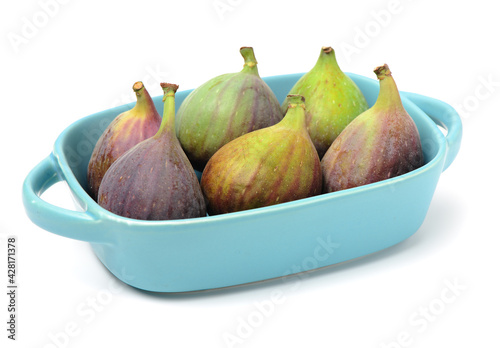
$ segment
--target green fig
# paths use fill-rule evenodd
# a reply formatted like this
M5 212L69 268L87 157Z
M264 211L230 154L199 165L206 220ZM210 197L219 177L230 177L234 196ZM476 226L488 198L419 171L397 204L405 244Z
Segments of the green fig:
M202 190L206 200L208 213L212 215L239 211L273 205L309 197L320 194L322 185L320 160L306 129L304 97L296 95L289 97L288 111L283 119L275 125L251 132L233 140L222 147L209 160L202 174L201 181Z
M206 163L215 152L226 143L246 133L276 124L282 119L279 101L269 87L259 76L253 47L241 47L240 52L245 62L241 72L224 74L211 79L191 92L183 102L178 110L176 120L176 132L182 146L195 169L202 171Z
M423 155L419 133L415 123L403 106L398 89L387 64L376 68L374 71L379 81L380 89L378 97L374 105L351 122L335 140L326 153L321 162L323 177L323 192L332 192L368 184L398 176L418 168L423 165Z
M335 139L348 124L357 116L368 108L367 101L358 87L340 68L337 62L334 50L330 47L322 47L320 55L314 67L300 78L288 93L304 95L306 102L306 120L310 136L321 158ZM283 102L283 112L285 112L287 101Z
M87 174L87 180L90 196L96 200L101 182L104 175L113 162L125 152L140 142L154 135L158 131L161 121L161 117L157 111L151 98L143 83L139 81L132 86L137 98L137 102L133 108L116 116L102 134L95 145L88 165Z
M175 96L178 86L173 84L161 83L164 93L164 110L162 122L158 131L154 136L139 143L116 160L110 167L103 178L98 195L98 203L104 208L118 215L130 218L145 220L168 220L201 217L206 216L206 207L197 176L187 157L183 151L176 136L174 127L175 117Z

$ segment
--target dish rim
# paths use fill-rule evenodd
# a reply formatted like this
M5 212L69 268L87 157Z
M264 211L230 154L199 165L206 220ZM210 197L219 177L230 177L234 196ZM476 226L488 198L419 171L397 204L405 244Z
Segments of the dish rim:
M103 208L94 200L90 196L75 176L74 172L66 157L64 148L69 134L73 131L79 129L82 124L94 118L98 119L115 110L136 105L134 102L97 112L80 118L65 128L60 134L55 141L52 154L57 161L59 173L77 199L78 203L86 214L90 215L97 219L104 219L119 223L141 227L197 225L250 217L256 215L262 216L272 214L295 207L300 208L306 205L337 199L348 196L357 196L366 191L387 187L423 174L431 170L443 160L446 154L446 138L434 120L409 99L404 96L404 92L400 92L403 104L411 107L412 112L408 112L413 119L412 113L416 113L432 131L432 139L438 144L438 148L434 156L422 166L412 171L399 176L365 185L331 193L322 193L315 196L269 206L225 214L175 220L158 220L154 221L129 218L115 214ZM378 88L378 81L361 75L345 73L349 76L373 84ZM299 75L304 73L295 73L263 77L263 81ZM186 93L186 97L194 89L187 89L177 93ZM158 100L162 96L155 96L152 100Z

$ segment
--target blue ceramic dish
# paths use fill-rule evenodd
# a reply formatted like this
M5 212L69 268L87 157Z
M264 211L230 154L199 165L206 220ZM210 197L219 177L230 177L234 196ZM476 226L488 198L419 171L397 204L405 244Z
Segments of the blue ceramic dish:
M424 220L441 173L450 165L459 150L462 131L461 121L455 110L444 102L416 94L402 92L404 106L419 128L426 165L405 175L368 185L268 207L216 216L172 221L141 221L121 217L104 210L87 194L86 171L93 146L104 129L116 115L132 107L133 103L88 116L69 126L57 139L52 153L38 164L26 177L23 188L23 200L27 214L35 224L46 230L62 236L89 242L98 258L117 278L134 287L155 292L184 292L226 287L270 279L319 268L358 258L385 249L404 240L416 232ZM65 180L82 211L69 210L52 205L42 200L39 196L54 183ZM281 102L302 74L292 74L264 78ZM348 74L365 94L370 107L376 101L379 89L379 81L352 74ZM176 93L177 108L190 91ZM164 108L160 97L153 98L159 111ZM444 127L447 131L445 136L437 125Z

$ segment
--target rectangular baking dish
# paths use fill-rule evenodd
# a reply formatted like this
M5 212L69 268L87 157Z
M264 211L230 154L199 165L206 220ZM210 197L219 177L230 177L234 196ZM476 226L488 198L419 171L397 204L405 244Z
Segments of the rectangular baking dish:
M103 209L87 194L86 170L93 147L102 132L116 115L133 107L133 103L94 114L78 120L62 132L55 142L53 151L28 174L23 185L23 201L27 215L39 227L62 236L88 242L103 265L120 280L134 287L153 292L185 292L227 287L271 279L320 268L359 258L392 246L408 238L418 230L424 220L441 173L451 164L459 150L462 132L462 124L456 111L444 102L417 94L401 92L403 103L419 129L425 158L425 166L398 177L359 187L268 207L216 216L172 221L142 221L120 217ZM75 211L51 205L40 198L41 194L58 181L65 181L81 211ZM280 102L303 73L264 77ZM363 92L370 106L376 101L379 89L378 81L354 74L348 74ZM176 93L177 109L191 90ZM159 112L163 109L161 96L153 98ZM447 129L446 136L437 126Z

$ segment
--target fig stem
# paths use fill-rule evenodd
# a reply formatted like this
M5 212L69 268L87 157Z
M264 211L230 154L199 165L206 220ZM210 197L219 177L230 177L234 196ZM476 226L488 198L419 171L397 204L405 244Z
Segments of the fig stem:
M323 65L329 65L333 71L338 72L340 71L340 67L338 65L338 61L337 63L335 52L333 48L329 46L323 46L321 50L320 55L316 63L314 68L322 68Z
M324 46L323 45L322 50L325 54L329 54L333 52L334 52L333 48L329 46Z
M294 128L303 129L307 131L305 125L306 127L305 106L305 99L302 95L292 94L287 96L286 100L288 105L287 111L283 119L280 123L288 125Z
M164 92L163 100L164 106L162 122L161 122L159 130L155 136L158 136L168 131L170 134L175 136L175 94L178 88L178 85L169 83L160 83L161 86Z
M243 58L244 58L244 62L243 71L250 72L254 72L252 73L258 74L257 63L258 65L258 63L255 57L254 51L252 47L240 47L240 52Z
M154 104L149 94L141 81L139 81L134 83L133 87L133 91L135 92L137 100L136 104L133 108L137 115L142 115L143 117L147 117L152 114L156 111L154 108Z
M134 92L139 93L139 91L143 89L144 87L143 83L140 81L134 83L133 88Z
M392 73L387 64L385 64L374 69L374 72L379 80L380 88L379 94L374 106L375 107L386 109L391 108L403 108L401 98L396 84L392 76Z
M304 108L305 110L305 98L301 95L295 94L291 94L287 96L288 108L294 108L298 106Z

